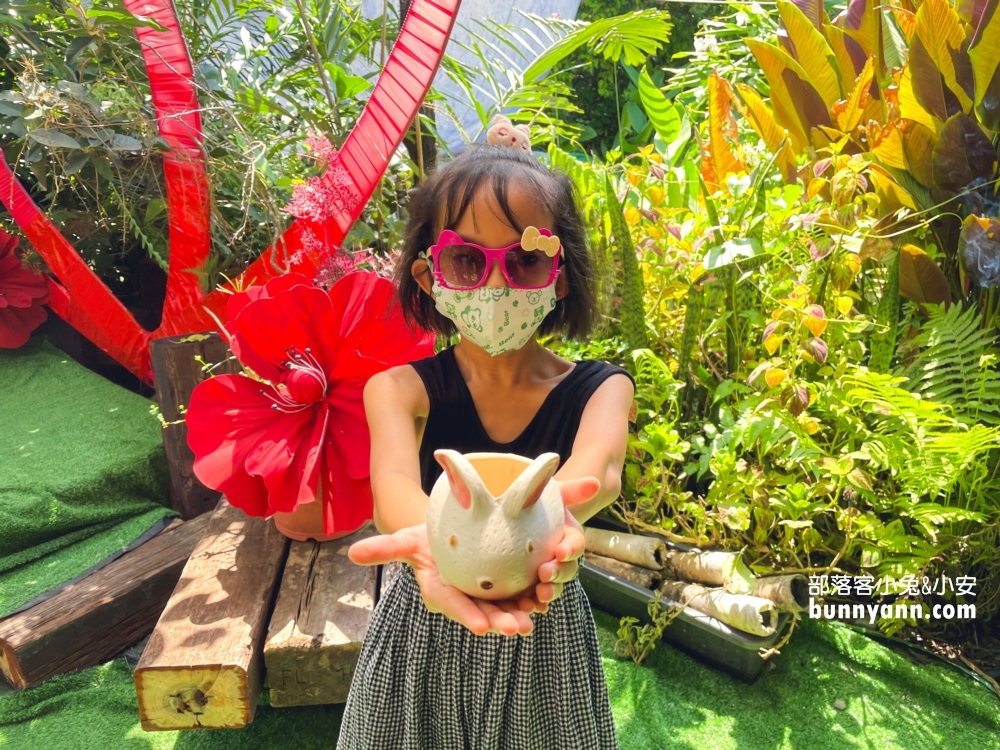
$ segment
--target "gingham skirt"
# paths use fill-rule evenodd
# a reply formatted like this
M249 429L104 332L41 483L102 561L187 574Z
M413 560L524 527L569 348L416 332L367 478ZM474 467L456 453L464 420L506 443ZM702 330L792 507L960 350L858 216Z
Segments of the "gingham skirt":
M593 616L578 578L566 584L561 596L549 606L549 612L533 614L534 630L532 636L476 635L458 623L425 608L412 568L406 564L376 605L361 652L345 708L337 750L618 750L617 742Z

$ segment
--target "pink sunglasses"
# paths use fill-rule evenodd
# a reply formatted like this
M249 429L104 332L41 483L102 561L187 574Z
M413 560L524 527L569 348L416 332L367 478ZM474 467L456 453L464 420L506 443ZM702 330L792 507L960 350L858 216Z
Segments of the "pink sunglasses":
M456 290L472 290L483 286L495 259L499 261L502 273L512 288L535 289L550 286L560 273L558 266L561 247L558 237L553 236L548 229L538 229L530 226L525 228L521 241L503 248L487 248L465 241L455 232L447 229L441 232L435 245L430 248L433 264L433 273L438 284L444 288Z

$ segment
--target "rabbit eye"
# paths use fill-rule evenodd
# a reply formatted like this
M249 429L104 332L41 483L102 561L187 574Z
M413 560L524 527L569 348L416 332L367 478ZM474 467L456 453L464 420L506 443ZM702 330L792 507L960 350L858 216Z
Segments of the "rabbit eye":
M449 541L449 545L453 547L457 546L457 536L453 534L453 535L450 536Z
M529 540L526 545L527 551L528 553L532 553L534 549L534 545L532 541L530 540Z

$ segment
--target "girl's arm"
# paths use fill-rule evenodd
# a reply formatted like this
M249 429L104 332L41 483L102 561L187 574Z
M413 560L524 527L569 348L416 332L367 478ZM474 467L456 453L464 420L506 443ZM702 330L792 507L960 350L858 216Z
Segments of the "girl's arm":
M590 476L598 478L601 485L597 495L587 502L570 506L570 511L581 524L617 499L621 490L621 475L625 459L628 437L628 417L634 394L632 382L624 375L614 375L606 379L594 393L585 407L570 456L555 475L555 479L563 481Z
M372 376L364 389L364 404L371 437L370 477L374 503L373 518L378 532L389 535L400 529L425 524L428 498L421 488L418 448L417 420L422 411L425 415L428 407L422 382L412 366L400 366Z
M560 482L565 501L567 492L579 490L585 478L596 478L601 485L592 499L574 504L567 503L567 511L581 524L615 501L621 491L621 474L624 463L628 437L628 415L631 407L634 391L631 381L624 375L613 375L600 385L591 397L585 407L570 456L553 477ZM557 550L556 560L545 563L539 568L540 580L553 583L555 597L561 593L562 585L575 577L578 569L578 559L584 550L582 528L577 527L576 533L569 534Z

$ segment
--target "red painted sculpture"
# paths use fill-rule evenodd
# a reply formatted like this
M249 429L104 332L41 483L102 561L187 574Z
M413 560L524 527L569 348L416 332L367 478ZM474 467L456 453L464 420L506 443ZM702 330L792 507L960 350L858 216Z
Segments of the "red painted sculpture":
M191 64L172 0L124 0L129 12L154 19L165 31L139 27L136 32L143 52L161 135L173 150L163 158L169 218L170 256L166 294L161 325L155 332L145 331L99 279L33 201L15 177L5 159L0 164L0 199L59 281L50 278L50 308L147 383L152 380L149 356L150 339L217 328L213 315L225 323L227 295L219 290L204 295L197 276L188 270L204 267L210 248L209 186L202 144L202 129ZM328 192L338 197L331 216L319 224L305 219L296 219L283 236L231 284L235 289L260 284L281 272L296 272L312 278L321 259L313 237L323 237L327 247L339 245L367 203L426 95L445 49L461 0L413 0L396 42L368 102L344 144L323 175Z

